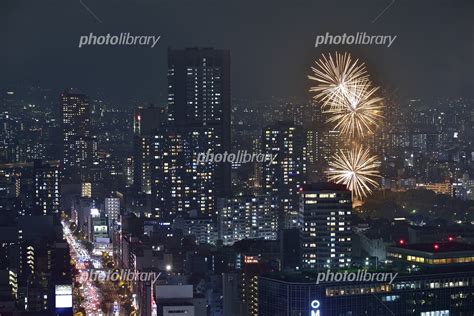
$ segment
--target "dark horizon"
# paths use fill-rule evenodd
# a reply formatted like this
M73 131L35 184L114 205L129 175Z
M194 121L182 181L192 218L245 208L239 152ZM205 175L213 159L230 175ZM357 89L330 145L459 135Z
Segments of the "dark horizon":
M166 55L169 48L208 47L230 50L232 97L268 98L272 96L306 98L311 84L307 78L314 60L324 53L346 51L365 62L374 82L386 90L405 97L473 97L470 85L474 62L474 27L472 22L474 2L466 0L452 3L445 1L396 1L393 5L380 1L365 1L365 6L344 1L334 3L301 1L291 6L283 2L234 2L223 4L208 0L197 4L188 1L166 2L139 1L138 5L125 4L117 5L111 1L86 3L91 13L77 1L72 4L56 1L38 3L23 1L3 1L0 15L6 23L0 32L0 39L5 48L0 53L3 71L0 75L1 88L7 88L20 82L60 90L69 87L77 87L92 95L98 90L113 101L126 104L135 99L158 103L166 98ZM143 47L93 46L78 48L79 37L92 33L96 35L117 34L126 31L134 35L162 35L155 48ZM378 46L336 45L314 46L316 36L327 32L334 34L365 32L372 35L398 35L391 47Z

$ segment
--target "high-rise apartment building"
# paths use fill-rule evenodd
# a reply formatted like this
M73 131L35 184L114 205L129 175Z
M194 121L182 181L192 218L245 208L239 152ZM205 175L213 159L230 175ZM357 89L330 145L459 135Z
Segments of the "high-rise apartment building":
M270 195L278 197L278 202L280 210L280 224L281 228L289 228L297 226L299 202L299 192L306 179L306 159L305 134L303 128L287 122L280 122L265 128L263 132L262 153L266 155L276 155L276 159L271 163L264 163L263 168L262 187L264 193Z
M183 127L187 130L191 129L199 133L211 132L215 139L211 150L216 153L230 151L230 119L231 115L230 96L230 52L226 50L221 50L209 48L190 48L182 50L169 49L168 54L168 96L169 118L178 128ZM231 165L226 163L221 163L216 166L215 188L217 195L224 196L229 194L231 185L230 179ZM204 143L201 147L208 147Z
M345 186L332 183L317 183L304 185L301 192L299 225L301 230L300 237L300 250L302 262L302 268L306 270L319 270L343 268L349 267L351 263L352 235L350 218L352 214L352 196L351 191L347 190Z
M224 245L231 245L236 242L245 239L253 239L276 240L278 228L278 213L277 198L260 194L259 196L237 196L223 201L222 210L219 217L219 223L220 237Z
M218 188L216 183L217 173L217 164L210 162L198 162L198 154L216 147L216 137L212 128L163 127L160 132L153 136L151 143L151 189L154 202L154 213L156 217L172 218L179 214L187 215L194 214L207 217L215 215L217 192Z
M163 122L165 122L167 118L166 107L159 107L151 105L146 107L140 107L135 110L134 117L134 123L133 127L134 131L134 166L133 181L136 191L147 194L151 194L151 166L150 166L152 158L151 153L151 148L153 135L156 134Z
M201 217L216 217L216 197L229 195L230 191L230 164L224 163L198 161L198 154L207 152L220 153L230 150L230 56L228 51L205 48L168 50L168 112L165 119L148 120L150 125L159 121L159 126L152 128L146 126L143 115L135 115L134 133L140 133L140 137L136 138L137 147L141 147L140 154L135 156L135 185L141 186L140 192L151 193L153 200L153 216L171 219L180 214L185 216L192 214Z
M135 188L137 192L148 194L151 194L151 170L150 163L152 158L151 155L151 143L152 135L135 135L134 140L134 173L133 171L134 178L133 183Z

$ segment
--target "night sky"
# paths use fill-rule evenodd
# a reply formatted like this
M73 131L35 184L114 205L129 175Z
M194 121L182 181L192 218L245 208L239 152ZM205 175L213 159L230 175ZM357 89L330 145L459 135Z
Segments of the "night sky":
M397 0L375 21L376 17L390 4L391 0L356 1L284 0L222 0L216 1L198 0L141 0L137 1L83 0L102 23L95 18L79 1L2 0L0 4L0 61L0 88L6 88L14 84L35 84L56 89L77 87L91 94L100 89L108 98L125 103L132 99L166 100L166 53L168 47L178 48L200 46L230 49L232 61L232 94L236 97L306 96L310 82L306 78L313 60L325 51L347 51L366 62L372 79L378 84L399 94L412 97L459 96L473 97L474 49L474 0L443 1L435 0ZM102 35L129 32L133 35L161 35L161 39L155 48L141 47L96 46L78 48L79 37L91 33ZM373 35L398 35L392 47L351 45L314 47L315 37L326 32L333 34L364 32Z

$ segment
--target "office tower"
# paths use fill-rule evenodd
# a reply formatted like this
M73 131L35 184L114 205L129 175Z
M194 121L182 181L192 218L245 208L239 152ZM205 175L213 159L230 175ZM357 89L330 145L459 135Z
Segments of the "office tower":
M59 161L57 164L53 163L45 163L40 160L35 160L33 165L34 197L34 209L33 211L35 215L51 215L57 213L59 213L60 209L59 174Z
M152 158L150 148L153 135L167 118L166 108L162 107L156 107L151 105L147 107L140 107L135 110L134 117L134 123L133 127L134 131L134 157L133 161L134 165L133 180L136 191L147 194L151 194L151 169L150 164Z
M207 48L191 48L180 50L169 49L168 54L168 96L169 118L178 128L183 127L202 133L209 129L215 138L214 144L211 148L212 152L221 153L230 149L230 51ZM215 182L216 195L225 196L229 195L231 186L230 175L231 168L230 164L220 163L217 167ZM199 147L205 148L208 144L203 144Z
M299 198L299 191L301 187L305 182L306 174L306 160L305 133L302 127L286 122L280 122L265 128L263 133L262 152L267 155L276 155L276 158L272 164L265 163L263 167L263 177L262 182L263 193L278 197L278 202L280 210L279 218L280 222L280 228L289 228L297 226Z
M278 227L278 213L277 198L264 195L259 196L239 196L223 200L224 204L221 211L219 220L220 232L220 239L222 239L224 245L231 245L237 241L245 239L253 239L276 240Z
M90 134L90 108L87 96L71 89L62 93L60 97L63 144L62 175L65 181L71 183L78 183L87 178L87 172L92 165L94 152L97 150L97 144Z
M316 270L333 269L349 267L351 263L351 241L352 235L350 218L352 213L352 204L351 191L347 190L345 186L332 183L315 183L317 184L304 185L301 193L300 206L300 215L299 219L301 231L300 236L300 248L302 259L302 267L306 270Z

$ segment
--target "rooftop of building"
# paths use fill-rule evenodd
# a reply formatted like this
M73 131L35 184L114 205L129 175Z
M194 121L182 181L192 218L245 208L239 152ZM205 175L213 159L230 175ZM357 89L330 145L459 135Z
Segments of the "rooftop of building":
M312 183L303 185L302 190L305 191L347 191L347 189L345 185L335 183L331 182L321 182L317 183Z
M401 245L400 244L391 246L391 248L407 249L408 250L418 251L430 253L437 253L460 252L465 252L474 251L474 245L451 241L453 242L441 242L427 243L409 244L409 243Z

